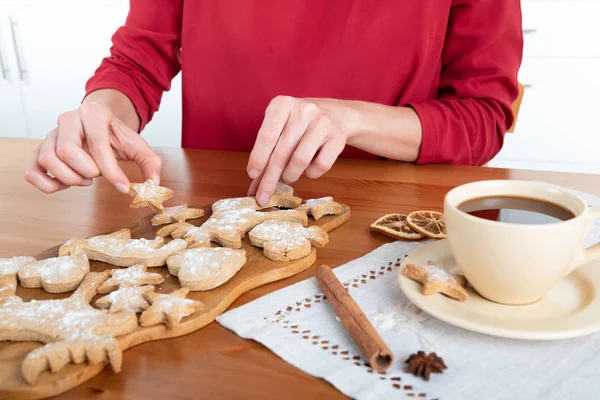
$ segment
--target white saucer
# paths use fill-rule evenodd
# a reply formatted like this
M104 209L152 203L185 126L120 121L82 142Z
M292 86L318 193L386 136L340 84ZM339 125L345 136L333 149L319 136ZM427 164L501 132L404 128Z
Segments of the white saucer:
M600 331L600 265L600 261L593 261L579 268L559 282L544 298L533 304L518 306L501 305L483 298L469 286L469 299L463 303L439 294L424 296L421 291L422 285L403 276L400 270L408 263L425 263L430 260L453 274L460 271L453 257L447 240L440 240L424 246L411 253L404 261L398 272L400 287L408 298L418 307L432 316L453 325L469 330L495 336L519 339L540 340L551 340L578 337Z

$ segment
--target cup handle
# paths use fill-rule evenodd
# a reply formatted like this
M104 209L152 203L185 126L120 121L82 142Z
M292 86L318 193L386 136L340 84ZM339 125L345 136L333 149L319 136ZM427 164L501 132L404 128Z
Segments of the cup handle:
M600 242L586 249L582 250L580 254L567 273L568 274L577 268L593 260L600 259ZM595 208L590 207L588 211L588 225L586 231L586 235L592 226L596 221L600 219L600 208Z

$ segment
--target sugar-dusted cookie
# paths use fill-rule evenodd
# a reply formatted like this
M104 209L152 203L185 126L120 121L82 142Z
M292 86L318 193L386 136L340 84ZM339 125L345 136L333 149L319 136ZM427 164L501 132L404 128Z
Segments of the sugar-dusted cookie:
M101 294L108 293L121 288L127 287L149 285L154 285L162 283L164 279L161 275L157 273L147 272L147 267L142 264L137 264L125 269L121 269L111 270L111 277L98 287L98 293Z
M401 271L404 276L423 284L423 295L431 295L435 293L441 293L460 301L466 301L468 298L468 294L465 288L467 284L467 280L463 275L457 274L450 274L430 260L427 264L423 265L411 264L407 264Z
M179 223L175 223L164 226L159 229L155 234L160 237L165 237L170 236L173 238L183 238L187 232L195 227L195 226L186 222Z
M0 275L0 303L4 299L14 295L16 292L17 280L15 274L7 274L3 275Z
M311 215L312 215L315 220L317 220L326 215L335 215L340 214L344 211L341 205L333 201L333 197L323 197L318 199L309 199L298 208L304 210Z
M97 364L110 361L115 372L120 371L122 356L121 348L115 337L129 333L136 329L138 325L135 313L108 314L105 310L99 310L88 305L96 293L96 288L109 277L109 271L101 273L88 273L79 287L69 298L57 300L33 300L26 302L14 295L0 300L0 341L39 341L47 344L32 351L24 359L21 370L26 381L32 385L36 383L40 374L47 369L57 373L69 362Z
M307 228L298 223L283 221L269 220L258 225L249 232L249 236L251 244L258 247L263 247L264 255L268 258L277 261L282 261L295 260L309 255L312 249L311 245L315 247L322 247L328 243L328 234L321 228L317 226L312 226Z
M164 208L163 212L156 215L152 218L151 222L153 226L157 226L166 224L177 223L182 223L188 220L202 217L204 215L204 211L202 209L190 208L187 207L187 204L181 204L183 205Z
M227 248L213 247L204 247L185 250L172 256L167 259L167 265L170 273L178 277L182 287L195 291L209 290L219 286L231 279L243 266L246 262L246 255L244 250L236 250Z
M0 276L5 275L16 275L21 267L28 264L38 261L32 257L14 257L12 258L8 258L0 259Z
M62 293L76 289L83 280L90 269L89 261L85 254L77 254L77 255L58 257L41 260L23 266L19 269L18 276L21 286L28 288L42 288L46 291L52 293Z
M72 239L66 242L59 250L59 255L65 255L82 253L87 255L89 259L103 262L117 266L129 266L137 264L143 264L149 267L156 267L165 265L166 259L171 255L186 248L188 243L182 239L175 239L164 245L164 238L158 237L152 240L144 239L131 239L131 235L129 229L124 229L111 234L98 236L87 239Z
M154 291L154 287L150 285L143 286L123 287L100 298L95 303L98 308L107 309L109 313L131 312L139 313L148 308L150 305L144 296L147 292Z
M289 185L279 182L276 187L274 194L274 195L291 197L295 196L295 190Z
M143 183L137 183L131 184L129 193L133 198L131 208L151 207L157 213L162 212L164 208L162 203L171 198L175 194L172 190L155 184L150 178Z
M144 327L165 323L170 329L178 327L182 318L189 316L201 310L205 306L202 302L185 298L189 292L189 288L183 288L168 294L162 294L155 292L149 292L145 293L145 298L151 305L148 309L144 311L140 317L140 325Z

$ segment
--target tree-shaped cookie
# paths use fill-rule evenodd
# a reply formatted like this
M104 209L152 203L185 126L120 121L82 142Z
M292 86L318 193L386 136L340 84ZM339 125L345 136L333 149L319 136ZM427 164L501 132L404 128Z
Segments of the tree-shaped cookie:
M323 197L318 199L309 199L298 208L304 210L308 213L313 216L314 219L317 220L326 215L335 215L340 214L344 211L341 205L333 201L333 197Z
M137 264L125 269L116 269L110 271L111 277L98 287L98 294L104 294L122 288L127 287L149 285L154 285L162 283L164 279L161 275L157 273L147 272L147 267L142 264Z
M182 287L195 291L209 290L219 286L231 279L243 266L246 262L246 254L244 250L236 250L227 248L215 247L204 247L202 248L187 249L168 258L167 263L168 269L171 274L177 276Z
M85 254L77 254L77 255L57 257L42 260L23 265L18 271L18 275L21 286L28 288L42 288L46 291L52 293L62 293L76 289L90 270L89 261Z
M72 239L66 242L59 250L59 255L79 254L80 253L86 254L90 260L101 261L112 265L124 267L142 263L148 267L156 267L165 265L166 259L171 255L187 247L187 241L180 239L175 239L166 244L164 242L164 238L158 237L152 240L144 239L131 239L131 233L129 229L123 229L111 234L98 236L87 239Z
M152 225L155 226L174 223L181 223L191 219L201 218L204 214L204 211L202 209L190 208L187 207L187 204L183 204L178 206L163 208L165 209L161 213L154 216L151 221Z
M268 258L277 261L282 261L295 260L309 255L311 251L311 245L315 247L322 247L328 243L328 234L321 228L317 226L305 227L300 224L292 222L269 220L258 225L249 232L249 236L251 244L258 247L263 247L264 255Z
M168 294L162 294L155 292L149 292L145 294L145 297L151 305L148 309L144 311L140 317L140 325L144 327L151 326L163 323L172 329L178 327L181 319L200 311L204 305L198 301L185 298L190 290L187 288L183 288Z
M68 362L97 364L110 361L115 372L121 371L122 352L116 337L132 332L138 327L136 313L109 314L104 310L98 310L88 304L96 293L97 287L110 276L107 270L102 273L88 273L79 287L71 297L59 300L47 300L23 302L21 298L14 295L0 299L0 340L21 341L39 341L47 344L30 352L23 361L21 371L28 384L35 384L40 374L47 369L58 373Z
M108 309L108 313L132 312L136 313L141 312L149 307L150 303L144 298L145 294L151 291L154 291L154 287L150 285L143 286L123 287L100 298L95 303L98 308Z
M142 183L137 183L131 184L129 193L133 198L131 208L151 207L157 213L162 212L164 208L162 203L171 198L175 194L172 190L155 184L153 180L149 179Z

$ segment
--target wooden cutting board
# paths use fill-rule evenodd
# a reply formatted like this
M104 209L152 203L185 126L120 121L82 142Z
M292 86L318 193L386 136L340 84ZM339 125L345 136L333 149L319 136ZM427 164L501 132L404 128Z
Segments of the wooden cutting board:
M205 306L202 311L184 319L177 329L170 329L162 324L144 328L140 327L135 331L118 338L122 351L145 342L180 336L193 332L214 321L217 316L221 314L242 294L262 285L289 277L308 269L315 262L317 250L313 248L310 255L302 259L285 262L278 262L267 259L263 254L262 249L250 246L247 236L243 241L243 249L246 250L247 263L231 280L219 287L206 292L191 292L187 297L203 302ZM108 363L103 363L91 366L85 363L76 365L71 363L57 373L44 372L35 386L30 386L23 378L21 372L21 364L26 355L42 344L33 342L0 342L0 399L33 399L44 398L61 394L90 379L99 373ZM326 216L317 221L309 217L309 224L321 226L325 231L330 232L350 219L350 208L343 204L343 214L332 216ZM67 298L72 292L61 294L51 294L39 289L25 289L19 286L16 292L24 301ZM166 267L149 268L149 272L159 272L164 278L164 283L155 286L157 292L169 293L180 288L177 278L169 274ZM156 230L161 227L152 227L149 216L130 227L133 238L154 238ZM101 271L117 267L105 263L90 261L91 271ZM36 258L40 259L57 256L59 245L40 253ZM200 226L210 215L210 206L204 206L205 217L187 222ZM91 302L93 306L100 296L96 296ZM335 241L335 235L330 235L330 241ZM122 368L126 369L128 364L124 363Z

